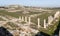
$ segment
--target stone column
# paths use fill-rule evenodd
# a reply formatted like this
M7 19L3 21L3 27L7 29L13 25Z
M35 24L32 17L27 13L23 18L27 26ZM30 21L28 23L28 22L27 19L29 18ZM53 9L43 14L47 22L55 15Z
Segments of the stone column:
M46 26L47 22L46 24L46 19L44 19L44 28L46 28Z
M40 26L40 19L38 17L38 29Z
M24 17L22 15L22 21L24 21Z
M29 19L29 25L31 22L31 17L27 18Z
M19 20L21 20L21 16L19 16Z
M48 24L50 25L54 18L51 16L49 16L48 19Z
M54 14L54 18L59 18L60 12L60 11L58 11Z
M48 24L50 24L50 20L51 20L49 16L48 18Z
M26 23L28 18L26 17L25 17L25 21Z

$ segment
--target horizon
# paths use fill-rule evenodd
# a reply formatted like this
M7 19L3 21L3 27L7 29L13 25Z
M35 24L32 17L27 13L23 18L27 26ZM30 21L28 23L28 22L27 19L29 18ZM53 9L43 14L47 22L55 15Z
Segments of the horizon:
M60 0L23 0L25 1L21 0L0 0L0 6L12 5L13 4L14 5L15 4L27 6L31 6L44 7L60 7L60 3L59 5L60 1L59 3Z

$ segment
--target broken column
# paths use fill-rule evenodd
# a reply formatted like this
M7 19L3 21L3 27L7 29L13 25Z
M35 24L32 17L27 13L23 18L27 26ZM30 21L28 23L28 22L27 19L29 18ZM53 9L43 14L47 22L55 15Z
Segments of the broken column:
M46 24L46 19L44 19L44 28L46 28L46 26L47 22Z
M40 26L40 19L38 17L38 29Z
M31 17L27 18L29 19L29 25L31 22Z
M27 17L25 17L25 22L27 22Z

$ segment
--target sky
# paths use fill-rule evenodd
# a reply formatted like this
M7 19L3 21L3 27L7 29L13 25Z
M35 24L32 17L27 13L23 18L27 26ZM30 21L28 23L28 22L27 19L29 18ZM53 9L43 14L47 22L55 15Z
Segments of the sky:
M15 4L23 5L28 6L33 6L46 7L60 7L60 0L0 0L0 6L10 5Z

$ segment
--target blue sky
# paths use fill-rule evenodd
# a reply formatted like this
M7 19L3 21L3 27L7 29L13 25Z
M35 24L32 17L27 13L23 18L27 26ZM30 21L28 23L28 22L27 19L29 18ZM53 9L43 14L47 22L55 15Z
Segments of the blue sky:
M29 6L35 6L48 7L60 7L60 0L0 0L0 6L8 5L12 4L16 4Z

